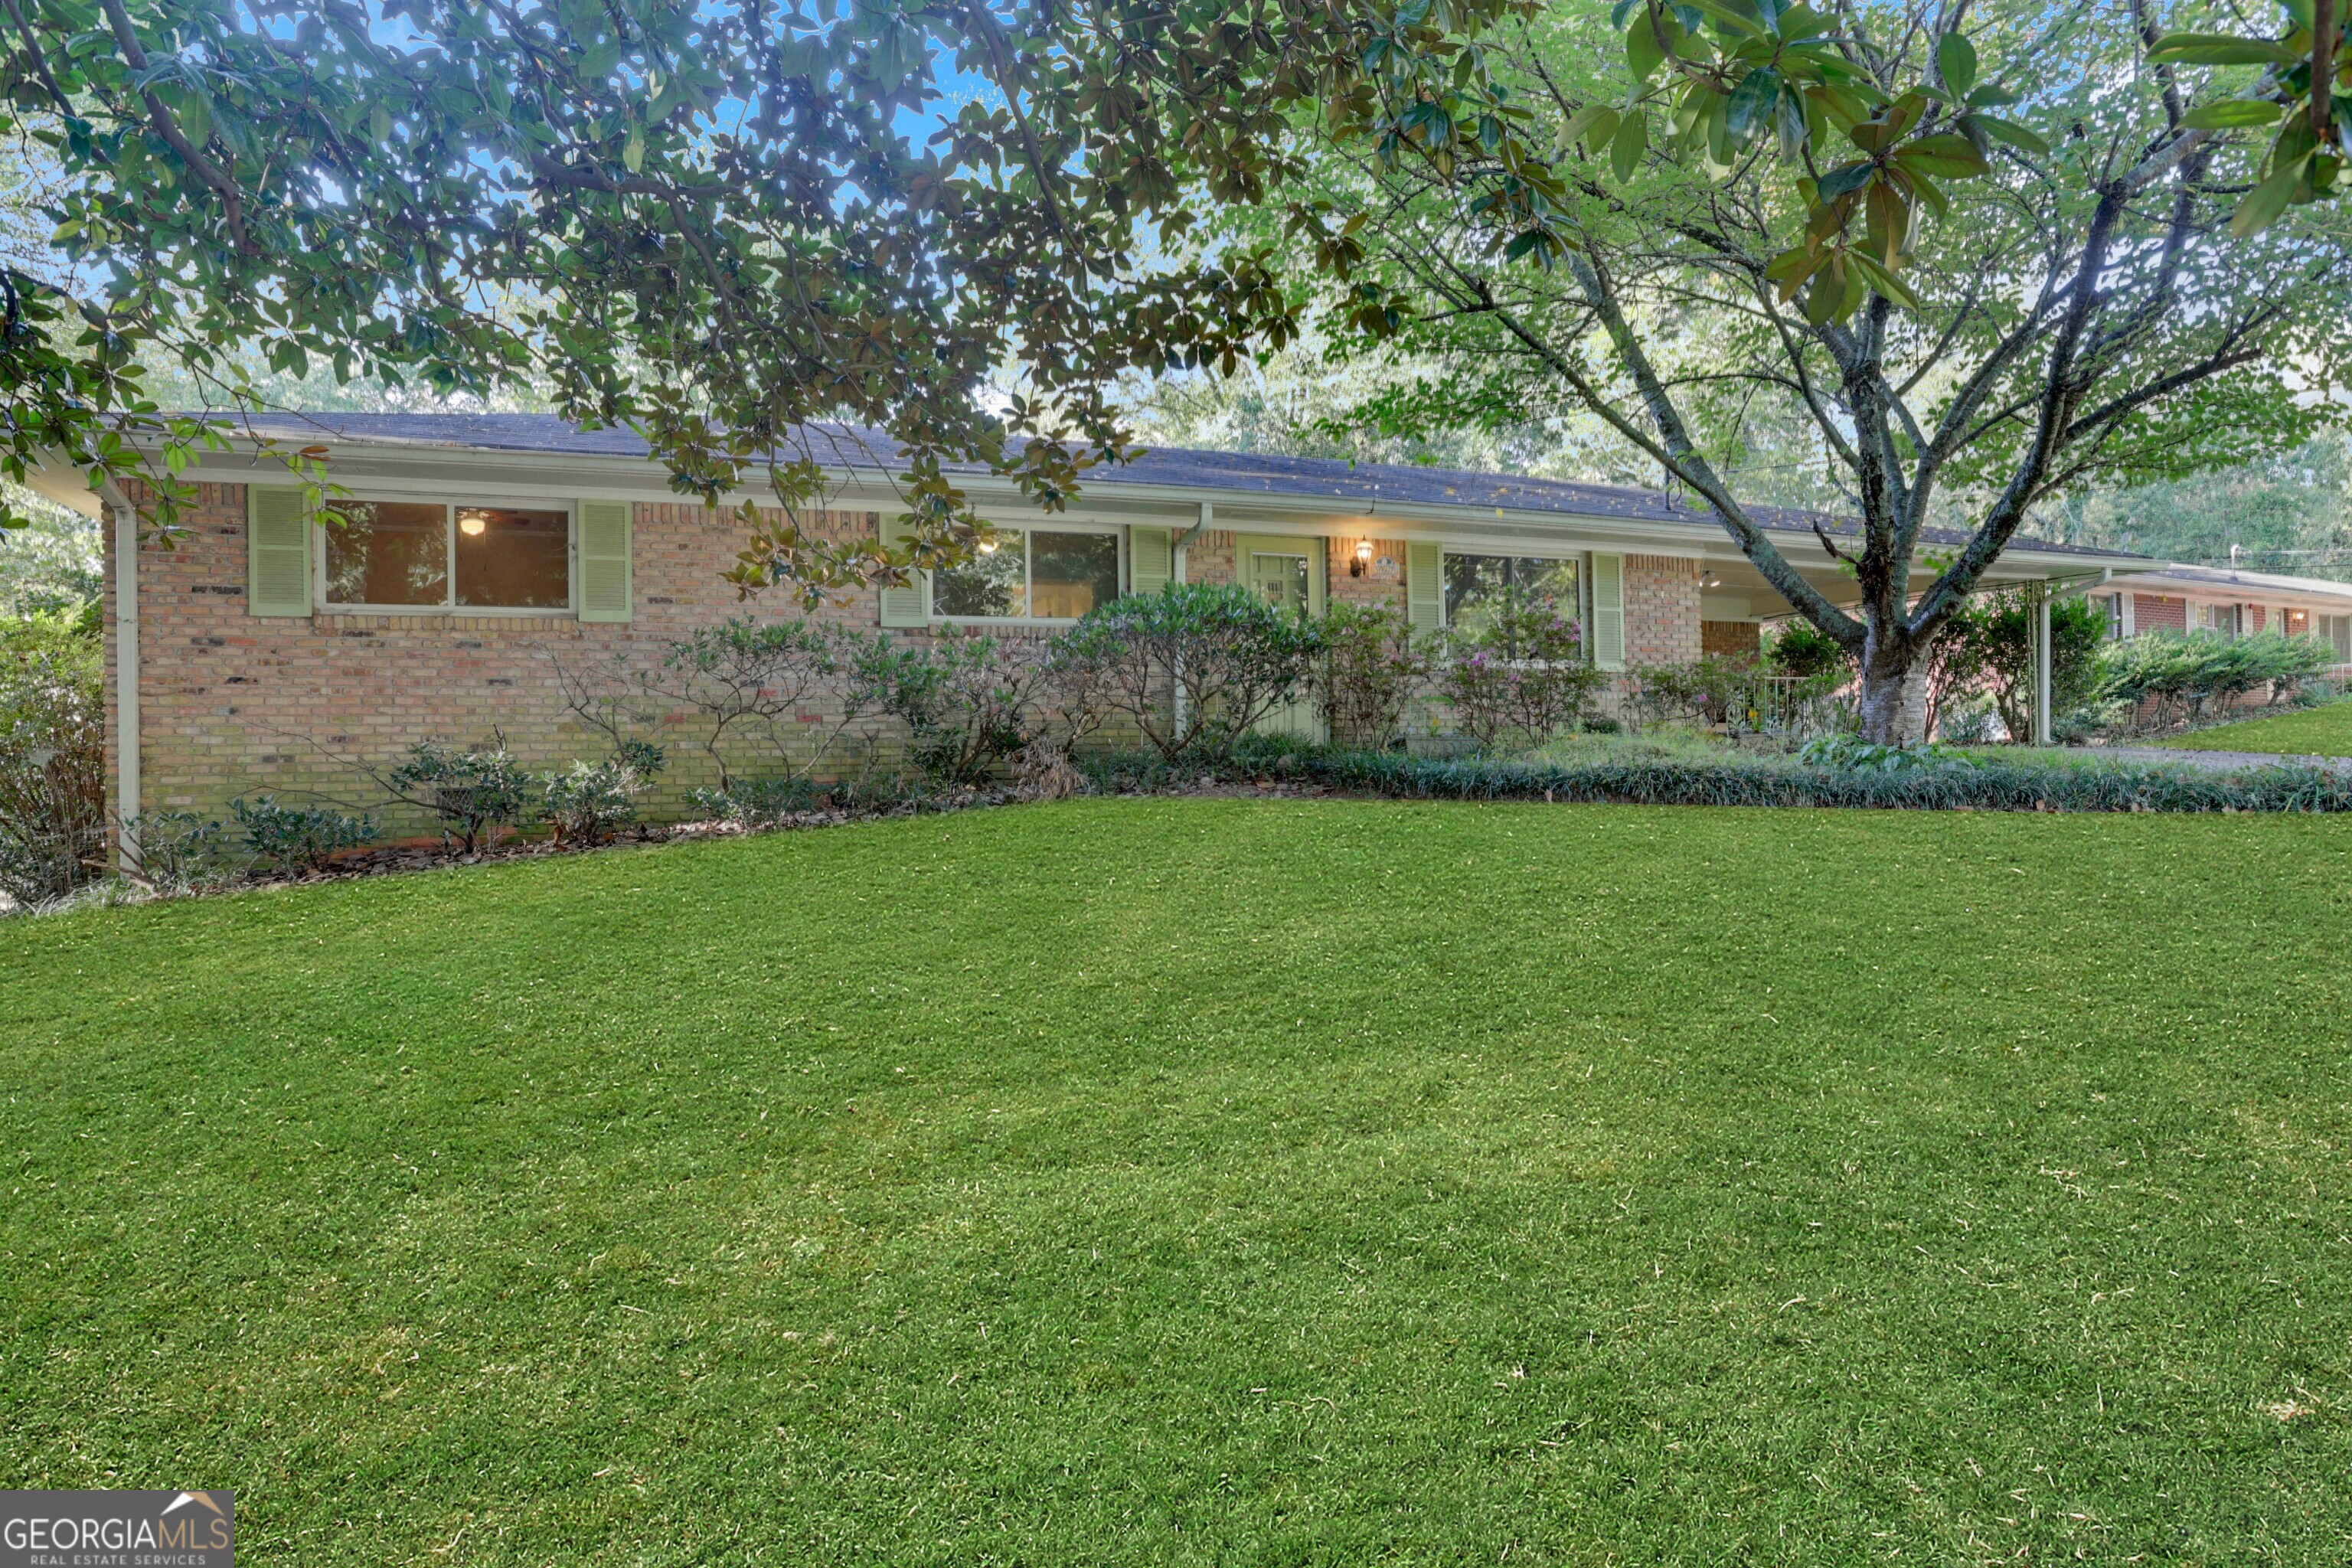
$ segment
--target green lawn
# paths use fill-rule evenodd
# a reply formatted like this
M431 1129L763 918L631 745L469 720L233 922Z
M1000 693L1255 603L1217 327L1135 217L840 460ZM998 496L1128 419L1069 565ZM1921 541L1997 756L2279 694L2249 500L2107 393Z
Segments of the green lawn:
M824 1563L2344 1562L2352 1531L2352 821L1108 799L459 871L0 926L0 1487L233 1487L252 1563Z
M2317 707L2200 730L2156 743L2179 748L2352 757L2352 700L2333 701Z

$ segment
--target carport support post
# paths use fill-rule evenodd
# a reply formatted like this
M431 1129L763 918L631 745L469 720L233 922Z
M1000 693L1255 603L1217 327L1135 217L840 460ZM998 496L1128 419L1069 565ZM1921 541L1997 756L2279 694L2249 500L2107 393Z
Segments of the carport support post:
M2052 745L2052 596L2048 583L2039 584L2032 590L2033 618L2033 667L2034 686L2033 720L2033 744L2040 747Z

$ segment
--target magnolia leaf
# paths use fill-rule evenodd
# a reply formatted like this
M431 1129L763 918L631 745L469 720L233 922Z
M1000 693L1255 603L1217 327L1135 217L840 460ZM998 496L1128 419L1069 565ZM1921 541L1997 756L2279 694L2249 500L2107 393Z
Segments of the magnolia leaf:
M2051 151L2050 144L2036 133L2014 122L1986 115L1977 115L1970 118L1985 135L2026 153L2045 157Z
M1620 184L1629 182L1639 166L1647 146L1647 116L1637 110L1627 114L1616 132L1610 147L1611 167Z
M1937 185L1924 174L1915 170L1906 172L1907 181L1919 203L1931 210L1939 220L1948 216L1949 206L1948 198Z
M1946 33L1937 43L1937 59L1944 86L1954 94L1966 94L1975 83L1978 70L1977 52L1969 40L1958 32Z
M1891 269L1882 267L1869 257L1856 253L1850 258L1858 274L1868 282L1869 286L1898 306L1916 312L1924 309L1921 301Z
M1837 314L1846 289L1847 271L1843 256L1832 256L1826 264L1814 272L1806 298L1804 311L1808 323L1817 327L1824 324Z
M1886 181L1873 184L1865 198L1865 241L1870 255L1891 268L1898 265L1900 257L1909 248L1910 206Z
M1973 143L1964 136L1948 132L1924 136L1901 147L1894 154L1895 161L1906 169L1949 178L1965 178L1988 174L1990 167Z
M1775 103L1773 115L1780 159L1792 163L1801 157L1808 137L1809 126L1803 100L1793 87L1784 86Z
M1863 187L1874 179L1877 172L1874 164L1867 163L1855 163L1839 166L1822 177L1818 188L1821 200L1826 203Z
M1600 131L1594 140L1604 143L1614 129L1615 110L1604 105L1591 105L1577 111L1561 125L1555 138L1555 149L1563 154L1605 122L1609 130Z
M2305 178L2307 157L2281 162L2268 177L2245 197L2234 213L2231 226L2231 235L2239 238L2246 238L2270 226L2284 213Z
M2281 119L2285 110L2282 104L2270 100L2232 99L2201 105L2184 115L2181 123L2185 129L2216 130L2268 125Z
M1664 55L1654 26L1645 10L1636 14L1625 35L1625 53L1633 79L1638 82L1648 80L1664 62Z
M1742 15L1719 0L1680 0L1681 4L1689 5L1702 12L1726 30L1742 37L1760 37L1765 30L1754 20Z
M1814 11L1807 5L1801 3L1790 6L1780 15L1777 30L1785 42L1796 42L1817 37L1830 29L1833 24L1830 18Z
M2218 34L2186 32L2164 36L2148 50L2149 62L2204 65L2273 64L2292 65L2301 62L2305 55L2275 42Z
M1767 115L1780 97L1782 79L1778 72L1768 67L1752 69L1738 83L1728 97L1726 111L1726 129L1730 141L1744 148L1762 131Z

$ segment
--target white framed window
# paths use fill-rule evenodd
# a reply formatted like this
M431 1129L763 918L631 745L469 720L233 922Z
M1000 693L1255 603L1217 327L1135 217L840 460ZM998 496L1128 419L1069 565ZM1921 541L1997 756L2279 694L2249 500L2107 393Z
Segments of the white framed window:
M317 522L317 602L328 609L373 613L568 614L576 605L576 551L573 510L570 503L508 505L368 498L332 502L341 523Z
M929 574L930 619L961 623L974 621L1073 621L1120 596L1126 578L1125 540L1121 529L1071 527L994 528L992 537L962 563Z
M2322 615L2314 616L2315 634L2332 646L2337 662L2352 663L2352 615Z
M1550 609L1570 620L1581 622L1580 563L1575 559L1459 553L1448 551L1443 554L1444 624L1475 633L1484 632L1501 611Z

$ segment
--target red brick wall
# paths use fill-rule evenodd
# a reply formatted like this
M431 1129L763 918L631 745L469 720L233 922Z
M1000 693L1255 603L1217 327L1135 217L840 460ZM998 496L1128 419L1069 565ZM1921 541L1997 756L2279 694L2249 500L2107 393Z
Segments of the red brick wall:
M559 672L604 665L621 652L649 663L671 639L732 615L775 621L799 613L781 593L746 603L720 578L743 543L740 520L686 503L640 503L635 510L635 622L625 625L583 624L568 616L318 615L302 618L255 618L247 614L246 499L242 485L204 484L177 549L141 549L142 805L146 811L185 810L225 819L232 799L270 793L378 810L381 793L369 777L425 738L471 745L499 736L527 767L544 768L604 753L605 742L566 710ZM1624 574L1629 663L1686 662L1702 651L1697 562L1628 554ZM1357 537L1327 542L1329 602L1393 602L1403 593L1403 543L1377 538L1365 576L1349 575ZM661 727L671 765L653 810L676 805L688 786L715 782L715 771L682 722ZM1189 546L1186 576L1194 583L1234 580L1234 533L1211 529ZM866 628L878 624L875 594L849 595L817 612L822 618ZM875 513L820 513L808 526L833 538L873 531ZM108 528L106 658L113 673L112 528ZM419 832L425 821L391 816L388 832ZM109 736L113 737L113 683L109 679Z
M1705 656L1723 658L1754 657L1759 654L1761 647L1761 628L1759 623L1745 621L1701 621L1701 649Z
M740 520L688 504L640 504L635 510L635 623L585 625L567 616L320 614L308 618L257 618L247 615L246 500L243 486L205 484L177 549L141 548L142 807L225 817L232 798L280 792L373 810L381 795L362 766L383 768L422 738L475 744L499 734L526 765L541 769L607 750L565 710L557 667L583 670L625 649L653 658L671 637L732 615L773 621L797 613L782 594L743 604L719 576L742 545ZM680 727L664 728L670 765L663 794L673 800L714 774ZM822 617L870 627L877 622L877 595L866 592L819 611ZM834 537L872 531L875 513L818 514L813 527ZM108 529L107 648L111 674L114 568ZM424 826L393 817L386 828L404 832ZM114 737L112 681L109 682L109 738Z
M1349 536L1331 538L1328 542L1328 603L1333 605L1347 603L1360 605L1391 604L1402 608L1405 587L1405 547L1402 542ZM1360 542L1369 542L1372 548L1372 559L1364 564L1364 574L1360 578L1350 574Z
M1690 663L1702 652L1701 607L1701 563L1678 557L1627 554L1623 558L1627 661L1630 666Z
M2181 597L2144 595L2134 595L2134 625L2137 632L2165 629L2184 632L2188 629L2187 601Z
M1183 581L1192 584L1230 584L1236 581L1234 534L1231 531L1204 530L1193 538L1184 552Z

